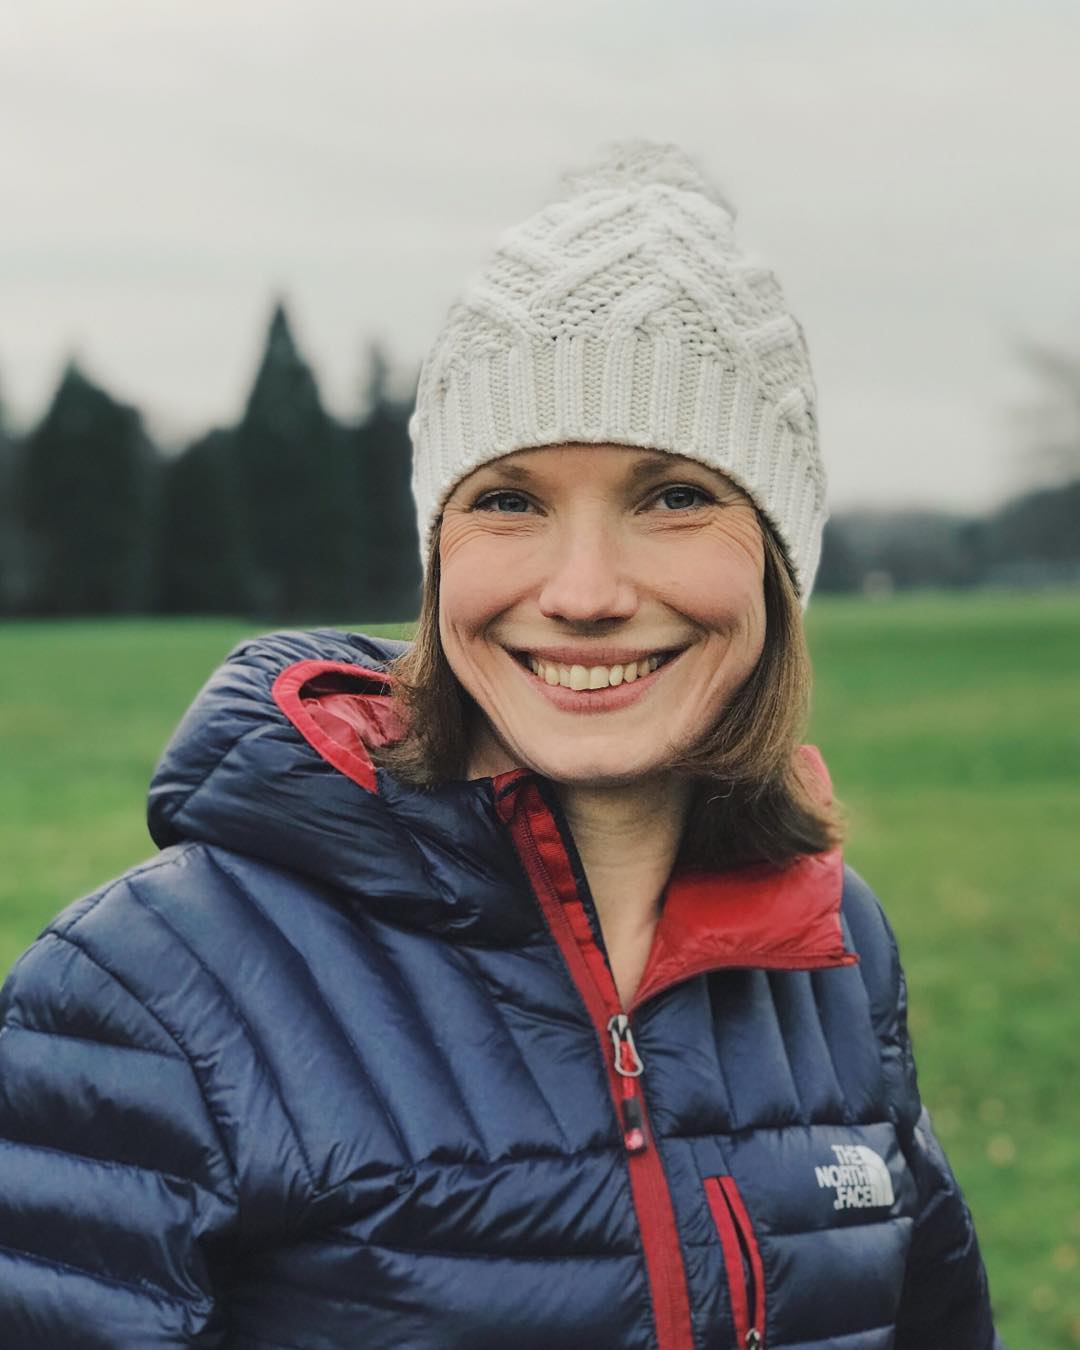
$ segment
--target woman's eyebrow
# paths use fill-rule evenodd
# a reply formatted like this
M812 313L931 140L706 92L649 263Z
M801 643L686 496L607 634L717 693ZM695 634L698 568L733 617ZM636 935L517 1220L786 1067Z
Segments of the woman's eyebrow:
M685 467L683 461L676 461L669 454L658 454L648 458L639 460L631 469L627 477L632 486L659 476L680 472Z
M524 484L532 481L534 476L526 467L506 461L497 461L488 466L491 470L497 473L499 477L515 483Z
M707 467L695 461L685 460L664 452L658 452L645 458L639 458L628 471L626 477L628 486L633 489L658 477L677 475L684 471L698 469L705 473L711 472ZM507 458L483 466L499 479L521 485L531 484L539 475L525 465L515 463Z
M633 482L638 482L644 478L651 478L658 474L667 474L688 468L706 468L705 464L699 464L691 460L676 459L674 455L660 453L650 456L646 459L639 459L629 471L627 477ZM517 464L507 458L494 461L484 467L499 473L499 477L509 478L514 483L531 482L537 473L523 464Z
M685 473L692 473L697 469L710 478L718 476L716 471L699 462L663 453L638 462L629 472L628 479L630 486L635 488L657 478L676 478ZM729 482L724 478L725 486Z

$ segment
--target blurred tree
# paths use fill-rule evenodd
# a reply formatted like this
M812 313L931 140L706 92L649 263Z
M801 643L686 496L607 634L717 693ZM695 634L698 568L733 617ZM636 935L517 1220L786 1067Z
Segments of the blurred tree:
M338 618L352 595L354 575L355 481L346 432L324 411L312 371L299 354L283 304L273 310L264 352L243 417L227 453L235 464L228 514L249 555L249 591L258 612L282 618Z
M352 611L365 621L395 621L415 618L419 604L420 569L418 537L411 491L411 447L407 425L413 400L398 399L390 390L390 364L381 345L373 343L368 347L367 366L362 386L364 417L352 435L360 484L359 525L362 531L362 579Z
M1017 412L1016 423L1020 436L1018 455L1025 480L1033 489L1013 498L981 524L979 541L987 580L1012 584L1039 585L1080 579L1080 353L1028 342L1019 348L1020 358L1037 383L1034 394Z
M382 407L393 404L394 400L390 381L391 369L386 350L380 342L371 340L366 347L365 364L360 377L360 418L364 421Z
M1019 410L1017 418L1022 442L1020 452L1028 482L1059 484L1080 479L1080 355L1035 344L1025 344L1020 349L1021 359L1037 380L1038 393L1027 405Z
M142 610L150 597L150 536L154 489L155 452L143 430L139 412L116 401L86 378L73 362L67 366L47 414L28 438L17 476L16 494L25 538L27 578L26 608L40 614L122 613Z
M246 614L257 609L246 529L246 513L237 507L242 498L238 482L234 432L215 429L162 466L162 500L156 544L157 608L166 613L211 613Z
M898 588L937 586L952 587L970 585L976 580L976 560L971 550L970 518L944 512L928 510L911 510L895 513L882 513L872 528L876 537L877 569L889 576Z
M1010 500L982 526L982 542L987 578L993 581L1033 585L1080 580L1080 482L1080 478L1060 486L1039 489Z
M842 518L829 518L823 533L821 558L815 584L816 589L825 592L848 592L860 588L863 578L863 570L849 542Z
M931 510L877 511L851 511L831 518L825 532L820 580L821 590L846 590L863 588L870 574L900 589L931 586L967 586L979 581L980 553L971 518Z
M20 589L19 544L20 523L15 507L15 492L17 469L17 443L8 431L1 386L0 389L0 613L19 608Z

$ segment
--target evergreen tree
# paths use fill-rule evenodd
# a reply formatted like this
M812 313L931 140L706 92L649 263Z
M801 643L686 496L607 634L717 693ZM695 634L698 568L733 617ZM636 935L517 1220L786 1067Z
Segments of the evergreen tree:
M19 608L21 587L19 523L15 506L15 498L18 445L8 433L2 396L0 398L0 612L9 612Z
M365 396L366 415L354 433L360 481L362 533L359 537L363 577L354 608L361 621L379 622L412 620L418 613L421 574L415 512L411 491L411 448L407 425L412 403L396 399L389 390L388 363L381 347L374 343L369 350Z
M29 437L18 473L18 499L26 543L27 609L38 614L99 614L133 612L143 608L150 596L149 541L153 486L154 454L136 410L118 402L88 380L72 362L67 368L45 417Z
M235 433L214 429L163 466L162 499L156 544L158 589L157 608L167 613L249 613L257 610L235 452Z
M827 522L824 529L820 562L814 585L819 592L842 592L856 590L863 580L861 569L847 538L842 521L834 517Z
M353 527L351 500L355 496L343 429L324 411L312 371L299 355L283 305L278 304L273 313L265 349L248 403L233 444L237 490L229 512L250 551L252 594L259 612L279 618L331 618L339 616L351 590L350 532Z
M1080 479L1057 486L1039 489L1011 499L986 522L984 529L984 546L989 565L1000 570L1023 563L1032 581L1040 579L1040 567L1045 580L1074 580L1080 572Z

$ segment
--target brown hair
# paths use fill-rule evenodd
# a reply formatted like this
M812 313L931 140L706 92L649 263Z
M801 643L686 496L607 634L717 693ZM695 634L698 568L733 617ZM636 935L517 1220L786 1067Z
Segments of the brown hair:
M687 868L716 871L754 862L782 865L801 855L826 851L839 842L840 830L826 788L798 750L808 712L811 677L800 604L787 559L770 525L759 515L764 547L765 640L759 661L709 734L671 763L672 770L690 776L696 784L680 849L679 863ZM398 709L406 730L402 738L373 752L378 763L402 780L417 786L431 786L463 776L477 707L455 677L443 650L439 634L439 529L434 530L430 544L417 631L411 647L390 666Z

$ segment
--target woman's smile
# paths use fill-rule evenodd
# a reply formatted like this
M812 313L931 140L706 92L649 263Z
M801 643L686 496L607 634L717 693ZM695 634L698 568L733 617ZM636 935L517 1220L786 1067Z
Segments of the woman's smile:
M586 650L566 649L511 653L517 665L525 674L535 692L560 710L578 715L618 711L635 703L655 687L663 672L682 655L682 650L629 651L612 655Z

